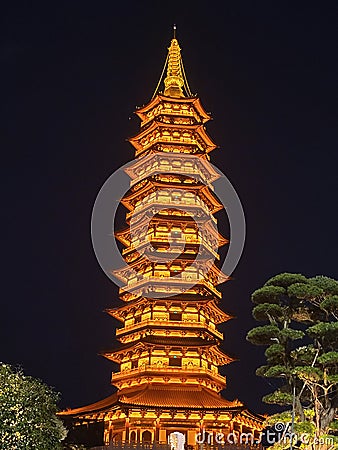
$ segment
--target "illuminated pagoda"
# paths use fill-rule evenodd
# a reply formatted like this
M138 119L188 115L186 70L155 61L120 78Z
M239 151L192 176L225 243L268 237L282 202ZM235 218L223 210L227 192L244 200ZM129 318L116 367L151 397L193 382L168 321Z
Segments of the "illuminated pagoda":
M126 170L131 179L130 189L121 201L128 211L126 217L127 227L115 234L124 247L122 254L128 265L114 273L124 284L119 293L124 305L109 309L107 313L121 322L122 326L115 331L119 345L102 355L119 365L119 371L112 374L112 383L118 390L110 397L85 407L64 411L59 415L73 419L75 425L102 421L105 445L113 442L166 443L171 433L178 431L184 434L187 446L196 446L196 434L204 430L211 443L215 443L215 433L252 432L257 439L262 426L262 418L250 412L238 400L228 401L219 394L226 386L226 378L219 373L219 367L234 361L220 347L223 337L216 327L232 317L219 308L221 294L216 285L228 280L214 262L208 265L207 261L220 259L216 249L228 242L213 226L216 222L214 214L224 208L213 192L212 184L219 176L209 162L209 153L217 147L205 131L205 123L212 118L203 108L198 97L191 94L185 75L178 40L174 37L171 42L164 70L158 86L164 77L164 92L160 93L157 88L151 102L135 111L141 121L141 128L138 134L129 140L135 149L135 160Z

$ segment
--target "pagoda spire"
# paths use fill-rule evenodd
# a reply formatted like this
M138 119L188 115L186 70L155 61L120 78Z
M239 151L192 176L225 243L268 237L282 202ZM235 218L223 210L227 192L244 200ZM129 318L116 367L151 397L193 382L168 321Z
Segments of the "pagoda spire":
M181 63L181 50L177 40L178 39L174 38L171 40L171 44L168 50L169 50L167 70L167 75L164 81L165 86L164 95L171 97L184 97L182 89L184 85L184 80L182 72Z
M153 94L152 99L159 93L159 87L164 80L164 95L168 97L178 98L193 97L186 77L180 47L176 35L176 24L173 27L173 38L172 38L164 66L160 78ZM166 76L164 76L166 70Z
M181 54L181 49L179 45L178 41L176 37L176 25L173 25L173 38L171 41L170 47L168 48L167 67L167 73L164 82L165 87L164 94L166 96L179 98L180 97L185 97L182 87L186 88L187 92L190 93L189 87L187 85Z

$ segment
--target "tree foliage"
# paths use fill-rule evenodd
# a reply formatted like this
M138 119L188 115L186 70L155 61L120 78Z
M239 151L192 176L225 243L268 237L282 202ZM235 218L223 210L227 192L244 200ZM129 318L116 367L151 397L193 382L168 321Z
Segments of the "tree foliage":
M266 365L260 367L255 371L258 376L275 378L281 384L278 389L262 399L267 403L288 407L293 401L293 390L295 386L296 426L315 430L316 436L321 436L336 427L335 419L338 409L338 281L328 277L322 276L307 278L303 274L283 273L273 277L252 294L253 316L257 322L264 322L248 332L247 338L252 344L266 346ZM283 413L291 416L290 410ZM275 415L280 420L281 415Z
M28 450L33 449L54 450L61 449L61 441L65 438L67 433L61 421L56 417L58 396L54 391L39 380L24 375L21 370L15 370L7 364L0 363L0 449L7 449Z

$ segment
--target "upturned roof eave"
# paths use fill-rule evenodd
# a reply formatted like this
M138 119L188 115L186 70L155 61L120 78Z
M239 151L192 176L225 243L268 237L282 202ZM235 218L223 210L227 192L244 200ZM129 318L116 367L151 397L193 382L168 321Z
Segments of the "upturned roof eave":
M179 98L166 96L162 94L157 94L152 100L145 105L136 109L135 113L142 121L147 119L146 113L154 107L163 101L169 101L175 103L191 103L195 107L203 122L204 123L210 120L212 120L212 116L206 112L201 103L200 99L196 95L191 97L181 97Z

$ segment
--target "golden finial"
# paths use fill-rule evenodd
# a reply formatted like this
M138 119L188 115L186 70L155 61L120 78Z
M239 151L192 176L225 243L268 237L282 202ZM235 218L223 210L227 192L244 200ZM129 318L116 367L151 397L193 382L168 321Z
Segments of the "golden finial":
M179 97L192 96L185 73L180 48L176 36L176 23L173 26L173 38L170 45L169 50L160 78L153 95L152 98L158 93L158 90L163 79L166 69L167 69L166 77L164 79L164 83L165 87L164 92L164 96L175 97Z
M176 25L173 26L174 36L171 42L169 49L167 69L167 75L164 81L165 86L164 95L174 97L183 97L184 95L182 89L184 85L184 80L182 70L182 63L180 49L178 42L176 38Z

